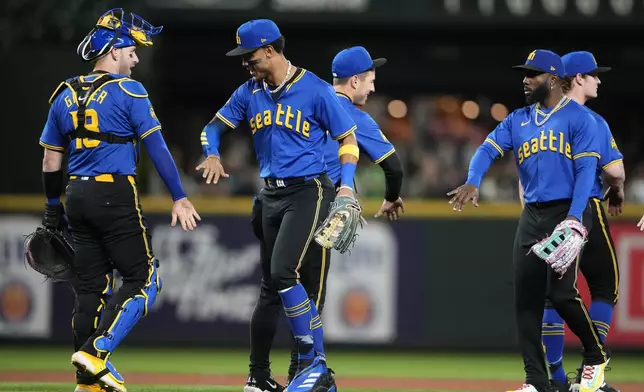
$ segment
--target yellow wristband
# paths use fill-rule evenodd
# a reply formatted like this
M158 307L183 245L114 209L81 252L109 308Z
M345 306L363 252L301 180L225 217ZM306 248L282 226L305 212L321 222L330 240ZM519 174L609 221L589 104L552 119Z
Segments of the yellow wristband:
M353 156L357 158L359 158L359 154L360 152L358 146L349 144L348 145L344 145L340 148L338 152L338 156L340 157L345 154L348 154Z

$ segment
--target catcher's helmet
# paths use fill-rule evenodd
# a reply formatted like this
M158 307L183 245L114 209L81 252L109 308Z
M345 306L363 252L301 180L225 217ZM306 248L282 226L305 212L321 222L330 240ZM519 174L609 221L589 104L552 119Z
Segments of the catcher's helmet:
M85 61L92 61L102 56L107 53L113 48L120 48L139 45L142 46L152 46L152 41L151 36L161 33L163 26L155 27L141 17L133 13L129 14L129 22L125 20L123 8L116 8L107 11L99 18L95 26L87 35L77 47L77 54Z

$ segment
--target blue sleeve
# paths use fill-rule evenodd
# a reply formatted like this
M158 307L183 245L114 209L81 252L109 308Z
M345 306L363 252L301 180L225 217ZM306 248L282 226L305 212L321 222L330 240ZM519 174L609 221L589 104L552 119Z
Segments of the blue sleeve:
M315 113L316 117L330 133L334 140L339 140L355 132L357 127L353 120L342 106L332 87L330 85L322 87L315 106Z
M202 150L205 157L209 155L215 155L219 156L220 154L218 149L220 144L220 138L222 133L229 128L226 124L217 117L216 116L213 120L204 127L201 133L201 140Z
M395 152L395 148L387 139L376 122L370 116L365 113L363 118L356 120L357 128L355 132L360 150L366 153L374 163L378 164Z
M597 164L600 157L598 138L592 136L597 135L597 123L590 113L586 112L580 116L571 129L572 133L572 147L575 176L573 192L573 198L568 215L576 217L580 221L591 194L595 179Z
M235 91L221 109L217 112L215 117L222 121L226 125L231 128L237 128L238 124L246 119L246 112L248 104L248 83L245 83Z
M470 162L466 184L474 185L475 187L479 188L483 177L496 158L503 157L504 153L512 149L512 141L511 132L513 112L501 122L486 138L476 151Z
M139 139L143 140L153 133L161 130L161 125L155 113L147 92L140 82L132 80L125 81L118 84L128 96L130 103L130 122Z
M152 132L149 136L144 139L143 142L157 171L171 194L173 201L175 201L186 197L180 179L178 171L172 156L169 151L161 132Z
M601 154L599 163L603 170L614 164L623 160L623 156L618 148L611 131L605 120L597 118L597 124L599 133L601 136L599 141L600 145L600 154Z
M39 144L45 148L55 151L63 152L67 143L59 126L57 118L57 110L60 106L60 96L50 107L48 118L41 135L39 142Z

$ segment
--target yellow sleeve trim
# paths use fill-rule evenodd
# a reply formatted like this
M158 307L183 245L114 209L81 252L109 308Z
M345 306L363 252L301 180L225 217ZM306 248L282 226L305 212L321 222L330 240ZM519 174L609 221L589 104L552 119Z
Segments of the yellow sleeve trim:
M623 159L620 158L612 161L602 167L602 169L605 169L617 163L622 162L623 162Z
M337 137L334 137L333 140L339 140L344 138L353 133L357 128L357 126L355 124L354 126L349 129L349 130Z
M123 82L134 81L133 79L120 79L118 82L119 87L127 94L133 97L138 98L147 98L148 96L148 94L136 94L129 91L126 88L123 84Z
M584 153L580 153L573 156L573 160L584 157L595 157L598 159L600 159L600 155L598 153L592 152L582 152Z
M218 112L216 113L216 117L220 119L223 122L230 127L230 128L235 129L236 127L233 123Z
M359 158L360 151L358 146L350 144L348 145L343 145L339 148L338 155L340 157L346 154Z
M490 143L500 154L502 158L504 155L504 153L500 146L493 140L489 138L486 138L484 142L487 142Z
M154 132L160 130L162 126L158 125L143 133L140 137L141 140L148 136Z
M395 149L393 146L392 149L379 158L373 161L376 164L378 164L390 156L394 153L395 153Z
M60 152L64 152L65 150L65 148L60 146L56 146L44 143L45 142L39 141L39 144L43 147L47 149Z

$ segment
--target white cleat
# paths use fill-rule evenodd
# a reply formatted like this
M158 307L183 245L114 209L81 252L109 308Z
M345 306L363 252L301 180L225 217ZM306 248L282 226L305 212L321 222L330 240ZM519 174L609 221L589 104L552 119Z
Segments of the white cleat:
M597 365L587 365L583 366L581 373L581 381L579 385L579 392L595 392L599 390L603 386L605 382L604 371L606 366L608 362Z
M522 387L514 390L508 391L506 392L539 392L533 385L529 384L524 384Z

